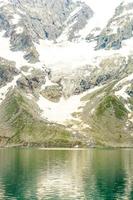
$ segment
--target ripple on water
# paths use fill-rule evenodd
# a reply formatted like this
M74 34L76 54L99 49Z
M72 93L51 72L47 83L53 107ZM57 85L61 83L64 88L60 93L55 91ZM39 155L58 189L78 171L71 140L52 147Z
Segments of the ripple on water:
M41 150L37 149L0 149L0 200L70 200L124 200L133 199L133 159L132 155L133 151L132 149L126 150L122 149L110 150L106 149L74 150L66 149L68 150L54 149L50 150L42 149Z

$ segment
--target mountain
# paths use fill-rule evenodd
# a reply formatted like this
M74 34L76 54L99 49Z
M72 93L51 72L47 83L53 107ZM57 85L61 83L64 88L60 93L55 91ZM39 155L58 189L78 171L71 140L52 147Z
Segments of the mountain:
M133 147L133 54L132 50L133 44L133 1L129 0L124 1L120 0L107 1L103 0L100 4L95 0L93 2L90 0L35 0L31 1L27 0L0 0L0 42L1 46L0 57L0 146L18 146L61 147L91 147L100 146L123 147Z
M98 38L98 43L97 47L99 48L103 48L110 49L110 48L114 49L118 49L122 47L122 41L129 39L132 37L133 16L133 2L131 1L125 1L125 2L120 4L115 11L114 15L113 16L109 21L107 25L103 30Z

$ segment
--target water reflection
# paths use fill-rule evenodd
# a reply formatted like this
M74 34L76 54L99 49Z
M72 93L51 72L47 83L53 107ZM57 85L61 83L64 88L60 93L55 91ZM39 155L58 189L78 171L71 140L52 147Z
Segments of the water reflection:
M26 149L0 149L0 200L63 200L127 200L133 199L133 155L132 157L133 150L104 150L93 149L87 150L48 150Z
M70 199L84 199L83 177L83 172L85 168L87 160L89 159L87 151L70 151L68 152L64 151L63 154L63 159L60 160L60 153L58 152L51 152L51 157L49 161L47 167L43 172L39 180L38 181L38 191L37 191L39 199L51 197L51 190L53 194L54 192L54 199L65 199L63 198ZM52 157L52 166L51 163L51 159Z
M95 175L95 186L94 184L95 189L95 193L92 193L91 196L94 199L102 199L106 200L121 199L122 196L120 196L124 193L124 189L126 184L126 177L123 164L123 155L122 151L106 151L100 150L102 151L95 151L92 162L93 164L92 169L93 167L93 172ZM88 190L87 184L86 187L86 194ZM89 184L87 180L85 182ZM87 196L90 194L86 195Z

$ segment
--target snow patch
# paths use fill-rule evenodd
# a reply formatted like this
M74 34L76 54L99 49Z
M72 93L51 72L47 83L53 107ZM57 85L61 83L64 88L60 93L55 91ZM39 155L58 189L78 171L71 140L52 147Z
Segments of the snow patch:
M44 111L42 115L42 116L50 121L58 122L61 123L65 121L66 119L70 119L72 118L71 114L78 108L80 104L80 100L79 96L72 96L68 99L66 99L62 97L59 102L60 103L54 103L46 99L42 96L40 94L39 102L38 100L38 104L40 108L40 109Z
M128 57L132 52L133 42L133 38L132 41L125 41L123 44L122 48L119 50L105 50L103 49L95 51L96 42L94 42L88 43L84 41L76 42L64 42L56 44L50 41L50 42L46 40L40 40L40 44L35 44L36 48L39 53L40 57L39 58L41 62L46 64L47 67L53 69L51 70L71 71L74 69L88 65L92 65L95 67L99 67L99 62L100 64L101 60L105 59L111 56L119 56ZM132 42L132 44L129 49L128 43Z
M42 85L41 90L43 90L48 86L54 86L59 85L57 83L53 83L49 78L47 75L46 78L45 76L46 81L44 85Z
M0 7L4 6L9 3L9 0L0 0Z
M22 66L27 65L27 61L23 58L24 54L25 53L18 51L20 52L14 52L10 50L10 40L9 38L5 38L4 35L5 32L3 31L1 32L0 33L0 46L2 50L0 52L0 57L2 57L9 60L17 62L16 63L16 67L19 68Z
M79 95L74 95L66 99L63 96L58 103L55 103L48 100L41 95L40 95L39 99L37 103L40 108L42 111L42 116L43 118L53 122L64 124L65 124L67 120L70 120L75 119L72 115L72 113L76 112L82 106L87 102L81 101L81 99L82 97L99 89L103 87L104 86L100 86L89 90Z
M130 108L130 104L125 104L125 107L131 114L132 110Z
M17 34L23 33L23 27L17 27L15 30Z
M66 22L68 22L72 17L76 17L75 16L82 8L82 6L77 7L74 11L72 11L69 16L70 17L68 17Z
M121 90L115 92L115 95L118 97L123 97L126 101L129 97L129 96L126 92L127 88L130 87L131 84L126 84L128 85L123 86Z
M124 78L117 83L114 88L115 89L120 86L120 85L125 83L128 82L132 81L133 79L133 73L128 76Z
M11 19L12 24L14 25L18 24L21 18L18 14L14 14L13 17L13 19Z
M129 97L129 96L126 92L127 89L131 86L131 82L133 79L133 73L128 76L119 81L114 87L114 89L116 89L122 86L123 85L124 85L120 90L115 92L115 94L116 96L124 98L126 101Z

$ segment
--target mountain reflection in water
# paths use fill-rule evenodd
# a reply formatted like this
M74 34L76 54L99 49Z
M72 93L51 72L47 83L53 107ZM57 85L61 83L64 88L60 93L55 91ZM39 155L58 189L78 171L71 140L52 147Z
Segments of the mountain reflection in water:
M78 150L52 150L30 149L0 149L0 200L48 200L111 200L117 199L118 200L124 200L133 199L133 159L132 155L133 151L132 149L118 149L114 150L110 149L100 149Z

